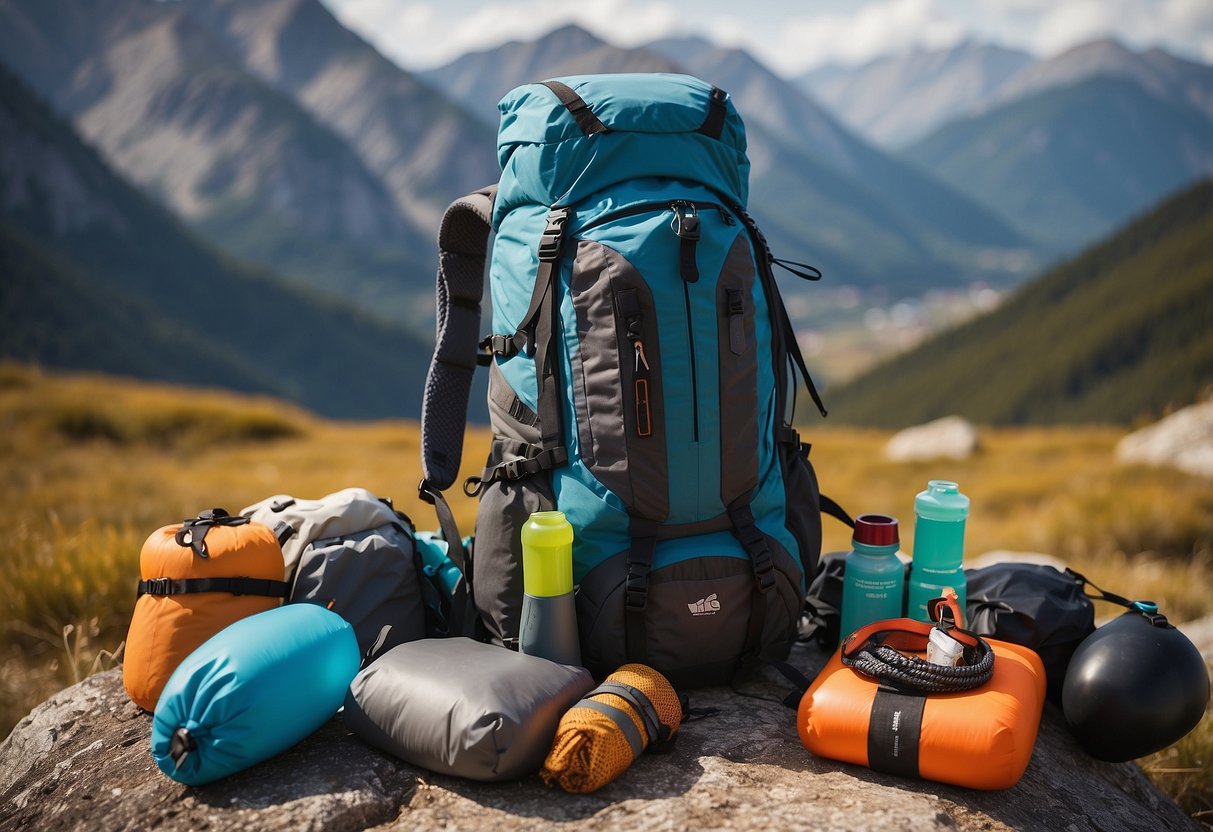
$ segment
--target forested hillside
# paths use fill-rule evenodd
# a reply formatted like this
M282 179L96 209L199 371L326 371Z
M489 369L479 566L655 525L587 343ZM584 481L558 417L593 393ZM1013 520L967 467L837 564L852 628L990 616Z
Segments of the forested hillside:
M1126 423L1194 400L1213 377L1213 185L1205 181L1168 200L1109 239L1043 275L995 311L941 335L825 396L832 420L880 426L904 426L954 413L992 424L1081 422Z

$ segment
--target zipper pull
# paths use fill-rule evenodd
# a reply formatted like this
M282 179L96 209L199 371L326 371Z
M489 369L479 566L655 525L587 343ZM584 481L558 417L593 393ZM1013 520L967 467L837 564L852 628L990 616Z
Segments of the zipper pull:
M675 215L670 225L681 240L694 242L700 240L700 222L698 212L694 204L686 201L679 201L670 204Z
M651 407L650 408L648 379L650 367L644 352L644 344L639 338L633 341L635 353L634 389L635 426L637 437L649 437L652 432Z
M650 368L649 364L645 356L643 343L640 339L636 339L633 343L635 354L635 372L640 374L642 366L646 373Z

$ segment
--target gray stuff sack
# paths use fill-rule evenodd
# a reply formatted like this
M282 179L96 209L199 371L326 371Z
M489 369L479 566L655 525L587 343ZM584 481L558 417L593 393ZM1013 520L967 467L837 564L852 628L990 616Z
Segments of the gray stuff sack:
M585 668L564 665L464 638L420 640L397 646L363 669L352 682L346 698L343 718L346 727L367 743L409 763L434 772L483 781L514 779L538 771L551 747L560 718L595 686L590 673Z
M342 616L353 626L363 657L374 657L399 644L426 637L426 605L419 579L413 526L408 517L394 510L390 502L362 488L347 488L317 500L304 500L280 494L243 509L240 514L271 527L282 546L290 590L287 603L304 602L318 604Z

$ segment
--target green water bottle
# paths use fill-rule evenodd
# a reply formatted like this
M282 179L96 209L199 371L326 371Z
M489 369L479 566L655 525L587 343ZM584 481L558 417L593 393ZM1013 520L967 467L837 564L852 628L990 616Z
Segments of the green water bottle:
M944 589L950 587L957 593L960 609L964 611L966 599L966 581L963 569L964 531L970 505L970 499L960 492L957 483L944 480L931 480L925 490L915 496L915 533L906 614L910 618L929 623L926 607L928 600L939 596Z
M852 632L872 622L901 617L904 586L904 567L897 555L899 547L898 521L891 516L876 514L865 514L855 518L852 549L846 556L841 614L840 640L845 640Z
M580 666L581 661L573 585L572 551L573 531L564 514L558 511L533 512L522 530L524 596L520 624L519 650L523 653L542 657L561 664Z

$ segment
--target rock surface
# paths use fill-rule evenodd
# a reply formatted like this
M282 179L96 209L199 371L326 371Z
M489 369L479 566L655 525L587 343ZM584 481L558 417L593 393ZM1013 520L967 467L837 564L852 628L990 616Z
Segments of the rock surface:
M888 460L897 462L939 459L965 459L972 455L978 447L978 433L973 424L961 416L948 416L931 422L904 429L890 438L884 449L884 455Z
M0 747L0 830L102 830L168 829L324 831L442 829L548 829L572 823L583 829L638 830L660 829L983 830L1035 829L1096 830L1196 830L1194 823L1148 781L1136 764L1106 764L1087 757L1066 732L1059 710L1047 705L1031 763L1018 785L1004 792L980 792L930 782L900 779L809 755L796 736L793 712L774 700L788 688L765 677L751 684L744 695L720 687L692 693L692 707L720 709L716 715L684 724L671 754L643 756L624 776L592 795L574 796L546 786L536 775L500 785L471 782L420 771L369 748L345 731L337 718L285 754L227 779L198 789L176 783L157 771L149 752L150 718L127 701L117 669L85 680L36 708ZM827 658L813 646L798 646L791 657L796 666L815 672Z
M1213 400L1208 400L1182 409L1153 424L1132 433L1121 439L1116 448L1116 459L1123 463L1136 463L1171 466L1195 475L1213 478Z

